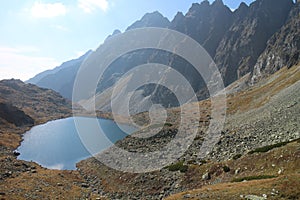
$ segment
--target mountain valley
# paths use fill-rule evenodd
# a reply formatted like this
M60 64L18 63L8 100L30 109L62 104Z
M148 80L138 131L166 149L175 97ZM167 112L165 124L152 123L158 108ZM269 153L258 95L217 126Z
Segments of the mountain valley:
M102 44L94 51L90 50L77 59L68 61L53 69L41 73L25 82L14 79L0 81L0 199L167 199L222 199L227 200L300 199L300 35L300 3L289 0L257 0L249 5L243 3L234 11L225 5L222 0L215 0L212 4L205 0L200 3L194 3L186 14L178 12L172 21L158 12L148 13L128 27L125 32L133 31L141 28L156 27L174 30L187 35L203 46L217 66L224 81L226 99L226 110L223 114L225 122L217 142L211 146L211 151L202 156L202 146L211 136L206 133L213 121L212 100L202 76L192 70L192 66L185 59L166 51L151 49L136 51L122 55L107 68L97 86L96 91L83 91L91 95L73 102L74 83L81 67L89 67L104 49ZM109 155L111 147L92 157L78 162L76 170L57 170L47 169L34 162L23 161L17 158L19 154L16 150L23 140L23 134L35 126L44 124L50 121L76 116L105 118L128 124L135 123L143 128L117 142L113 145L133 153L157 152L174 139L179 132L183 107L189 108L185 114L184 131L187 136L192 135L192 130L196 128L197 132L189 147L179 158L160 169L149 172L137 173L121 171L108 167L96 158L104 159L105 163L112 163L116 160ZM170 66L179 72L189 81L197 96L197 100L180 105L173 94L168 90L151 84L138 88L141 98L133 98L130 103L133 107L130 120L125 116L115 116L112 110L112 94L116 83L129 71L135 67L147 63L158 63ZM168 120L149 126L152 114L148 104L142 103L148 98L155 104L163 105ZM117 155L132 165L139 165L125 153ZM117 30L104 41L104 44L122 32ZM95 99L96 113L86 105L91 105ZM154 160L161 165L165 159L159 156ZM138 137L153 133L157 134L146 138ZM145 164L150 158L145 156ZM183 148L179 143L178 148ZM199 109L200 114L195 111Z

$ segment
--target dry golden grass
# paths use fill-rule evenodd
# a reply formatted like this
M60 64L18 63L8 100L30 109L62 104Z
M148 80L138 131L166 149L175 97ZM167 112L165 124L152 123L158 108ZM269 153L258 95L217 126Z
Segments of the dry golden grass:
M295 199L295 200L300 198L300 190L299 192L300 184L300 174L289 174L291 175L282 176L273 179L257 180L247 182L237 183L226 183L214 185L206 186L200 189L185 192L170 196L165 200L174 200L187 199L184 195L189 195L191 200L201 199L202 200L209 199L236 200L245 199L240 197L248 195L254 195L261 196L264 194L268 196L268 199L283 199L281 200L290 199Z
M4 182L2 191L6 191L5 197L9 197L9 199L31 199L35 196L35 199L78 199L82 198L90 192L86 189L80 187L80 183L82 182L82 178L77 171L68 171L48 170L38 167L36 173L27 172L23 173L16 177L7 179ZM72 183L79 183L77 185Z
M262 106L269 101L269 99L283 89L288 87L300 80L300 66L295 66L289 69L285 67L280 70L262 82L244 91L239 92L228 96L227 101L228 106L227 111L228 114L233 114L237 112L245 112L255 108L261 107Z
M190 194L192 198L188 199L241 199L240 195L247 195L252 194L260 196L263 194L267 194L269 199L300 199L300 148L299 142L293 142L284 147L276 148L266 153L258 153L254 155L246 155L239 159L218 163L211 162L201 166L192 166L189 170L184 181L185 184L190 184L190 188L199 188L170 196L167 200L184 199L185 194ZM276 178L266 179L235 183L231 183L232 179L254 176L262 176L264 175L270 175L278 177ZM211 176L211 180L203 182L200 177L206 172L210 172ZM222 170L222 166L228 166L231 171L226 173ZM213 184L213 182L218 179L222 179L222 183L218 184ZM280 192L272 197L273 189ZM239 173L235 175L235 169L239 169Z
M0 146L4 146L12 149L16 149L19 145L20 144L21 136L17 134L11 133L2 133L1 135Z

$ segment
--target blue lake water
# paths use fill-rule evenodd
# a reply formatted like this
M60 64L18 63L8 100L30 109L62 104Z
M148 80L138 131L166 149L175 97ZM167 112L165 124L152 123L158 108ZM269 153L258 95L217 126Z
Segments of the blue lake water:
M106 149L112 145L117 141L127 136L127 133L132 133L137 129L127 125L118 126L115 122L109 120L81 117L72 117L70 118L51 121L45 124L36 126L24 134L23 141L17 150L20 154L17 159L29 161L33 161L44 167L51 169L65 169L69 170L76 169L76 163ZM101 129L98 128L100 124Z

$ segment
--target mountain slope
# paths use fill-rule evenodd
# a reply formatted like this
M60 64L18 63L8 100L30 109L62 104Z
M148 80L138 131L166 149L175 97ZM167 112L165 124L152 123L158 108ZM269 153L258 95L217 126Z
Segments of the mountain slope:
M218 47L216 56L215 57L215 62L220 69L224 77L225 85L230 84L244 75L252 71L257 59L264 50L266 48L267 42L273 34L277 32L285 23L293 4L291 0L257 0L251 4L249 8L242 4L235 12L235 21L228 31Z
M267 42L271 37L275 33L286 23L291 9L295 6L291 0L277 0L270 2L270 0L258 0L252 3L249 7L243 2L235 12L231 12L229 8L223 4L222 0L218 0L211 4L207 1L204 1L200 4L194 3L185 16L181 13L178 13L170 24L169 28L182 32L190 36L204 46L211 56L215 56L215 61L221 72L226 86L247 74L252 72L257 59L267 46ZM174 55L163 52L144 50L146 51L134 52L129 55L125 55L111 66L99 84L97 95L96 109L104 111L110 111L110 105L109 100L113 85L117 82L122 75L135 66L146 63L160 63L170 66L180 72L190 83L197 94L199 100L204 99L208 97L208 91L202 78L193 71L193 67ZM141 112L148 109L149 105L146 103L149 96L153 104L159 103L167 107L172 107L177 105L168 91L159 87L147 86L140 89L138 97L132 98L132 105L140 110L137 109L131 113Z
M47 89L40 88L32 84L26 84L19 80L10 79L12 80L4 80L0 81L0 102L3 108L1 112L4 116L8 116L4 119L17 125L19 125L15 123L28 124L33 124L32 118L34 120L34 124L44 122L49 120L49 118L61 118L70 115L72 106L70 101L66 100L59 94L51 90ZM12 116L14 118L19 115L21 119L25 119L21 121L9 120ZM14 114L18 114L17 116Z
M272 199L299 198L299 192L298 187L300 183L298 179L300 156L299 146L300 108L299 100L300 96L300 65L289 68L284 68L253 86L238 92L234 92L227 97L228 108L226 122L220 140L214 147L212 152L204 158L198 156L199 148L207 136L205 131L210 122L210 100L205 100L191 105L202 107L199 131L192 144L184 155L168 167L153 172L136 174L117 171L106 166L94 158L90 158L79 163L80 172L88 181L99 183L91 186L93 190L102 191L102 195L110 199L162 199L170 195L186 191L169 199L189 199L185 194L191 194L191 199L215 199L220 198L224 195L227 199L241 199L240 195L248 195L253 194L261 196L266 193L269 197L274 187L279 192ZM174 136L177 132L177 124L181 117L180 108L170 108L168 112L168 125L157 133L154 126L146 128L140 132L150 132L154 129L157 134L153 137L143 139L130 136L116 143L117 147L133 152L154 152L165 146ZM231 187L224 187L224 183L229 186L234 179L248 179L265 179L250 181L242 184L236 183ZM187 121L186 130L190 130L196 117L194 113L190 112ZM150 113L142 113L133 118L138 121L147 124L147 117ZM221 187L206 193L209 196L202 195L202 188ZM111 157L107 156L107 152L103 152L101 159L107 159L105 163L114 162ZM288 190L286 184L291 182L295 183L289 185ZM240 85L240 80L233 85ZM200 192L191 191L198 188ZM267 179L274 176L276 179ZM129 162L135 162L131 158ZM253 186L259 183L259 187ZM259 189L253 191L253 187ZM238 187L238 190L233 187Z
M13 106L9 104L0 102L0 124L10 123L15 125L16 126L29 126L34 124L34 120L29 116L24 113L24 112Z
M148 13L139 20L129 26L127 30L132 30L136 28L151 27L160 27L174 29L190 36L201 44L208 52L215 61L223 76L224 82L226 86L251 72L255 77L259 73L258 69L264 69L268 59L273 59L272 63L276 64L269 64L264 71L265 75L268 76L286 65L293 65L299 62L298 28L297 7L300 4L295 5L292 0L257 0L248 7L245 3L241 3L238 9L233 12L223 4L222 0L217 0L211 4L206 0L199 4L195 2L186 14L178 13L171 22L165 18L158 12ZM128 71L138 65L149 63L158 63L170 66L180 72L191 84L197 95L199 100L209 97L207 87L200 75L194 71L192 66L184 60L175 55L157 50L148 49L143 51L136 51L122 56L111 64L111 66L107 69L98 85L96 96L103 102L97 102L100 106L96 108L103 111L110 111L109 95L114 84ZM78 64L50 75L46 76L36 84L40 86L53 89L59 92L65 97L71 99L72 95L72 88L79 65ZM140 89L138 97L135 97L133 103L142 107L140 110L147 110L147 105L142 103L150 96L153 103L160 103L167 107L172 107L178 104L170 92L158 86L148 85ZM97 52L93 52L94 58L97 57ZM162 96L168 97L163 100ZM121 33L116 30L116 34ZM285 63L284 60L290 60Z
M252 83L257 81L266 75L271 74L277 71L284 66L291 67L299 62L300 58L300 1L291 11L287 22L276 34L272 36L272 37L268 42L267 48L264 51L259 58L254 68L252 79Z

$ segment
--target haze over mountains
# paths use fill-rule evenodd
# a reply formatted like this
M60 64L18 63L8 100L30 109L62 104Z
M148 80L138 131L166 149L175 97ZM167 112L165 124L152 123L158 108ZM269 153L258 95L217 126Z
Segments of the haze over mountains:
M64 96L66 98L71 99L72 95L72 90L75 77L78 70L82 62L92 51L90 50L80 57L63 63L62 65L57 67L52 70L48 70L40 73L35 76L27 81L25 82L35 84L41 87L46 88L52 89L58 92Z
M300 18L299 11L300 3L295 3L291 0L257 0L248 6L242 2L237 10L231 11L221 0L217 0L211 4L206 0L199 3L194 3L186 14L178 12L172 21L170 21L158 12L148 13L128 27L126 31L138 28L149 27L157 27L173 29L188 35L197 41L206 49L217 65L223 76L225 87L247 74L251 72L251 79L248 80L249 83L257 81L261 76L265 76L273 73L287 65L291 66L300 60L299 52L300 46L299 22ZM97 94L102 103L97 109L108 111L110 110L108 103L103 100L106 94L122 75L135 66L146 63L159 63L171 66L177 70L187 78L196 92L199 100L204 99L208 97L208 92L204 82L199 74L192 72L190 64L176 56L169 53L156 50L144 50L125 55L116 60L105 73L101 83L98 83ZM67 62L53 70L44 72L27 81L42 87L53 89L66 98L71 99L74 79L79 68L84 59L92 52L88 51L85 55L77 59ZM148 85L141 89L143 97L152 94L152 100L167 106L176 106L172 96L168 91L154 86ZM162 94L167 97L168 101L161 102L158 93ZM117 30L112 35L121 33ZM138 97L135 102L142 101ZM145 105L139 105L142 107L148 107ZM92 53L97 55L97 51Z

